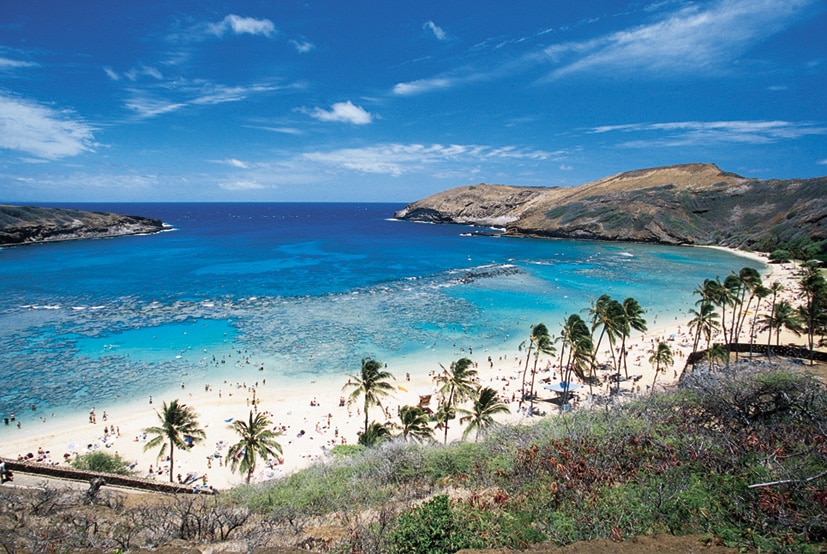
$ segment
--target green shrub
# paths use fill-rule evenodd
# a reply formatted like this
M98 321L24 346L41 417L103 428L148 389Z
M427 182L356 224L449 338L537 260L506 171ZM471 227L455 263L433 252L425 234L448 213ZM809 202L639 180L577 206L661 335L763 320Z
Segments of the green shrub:
M93 452L76 457L71 463L72 467L79 470L109 473L124 475L132 475L134 473L126 462L120 458L103 452Z
M403 514L399 518L397 527L391 535L392 554L437 554L452 553L464 548L470 548L484 546L480 541L476 541L470 529L460 524L454 514L447 495L440 495Z

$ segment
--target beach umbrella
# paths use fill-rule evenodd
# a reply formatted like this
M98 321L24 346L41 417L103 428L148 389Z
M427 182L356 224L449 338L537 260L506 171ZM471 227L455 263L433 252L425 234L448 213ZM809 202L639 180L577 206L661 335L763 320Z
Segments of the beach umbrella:
M549 384L544 386L545 389L554 391L555 392L562 393L567 391L571 392L579 389L580 385L574 382L567 382L563 381Z

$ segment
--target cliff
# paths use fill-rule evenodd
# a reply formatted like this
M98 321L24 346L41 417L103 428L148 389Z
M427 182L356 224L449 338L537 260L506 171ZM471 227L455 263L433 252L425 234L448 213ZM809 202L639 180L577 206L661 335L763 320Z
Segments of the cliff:
M823 240L827 238L827 177L798 180L756 180L725 172L713 164L686 164L627 172L571 188L533 188L483 184L454 188L412 203L395 214L398 219L505 227L507 235L659 243L681 245L717 245L766 251L796 239Z
M4 246L56 241L154 233L164 230L164 224L159 220L151 218L67 209L0 205L0 245Z

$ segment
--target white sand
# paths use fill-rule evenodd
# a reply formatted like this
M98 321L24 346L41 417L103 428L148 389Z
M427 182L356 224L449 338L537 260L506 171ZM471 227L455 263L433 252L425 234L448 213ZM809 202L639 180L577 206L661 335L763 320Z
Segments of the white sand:
M152 466L154 479L168 481L169 472L158 474L157 449L145 452L141 429L158 424L157 412L163 402L178 399L196 410L208 438L188 450L176 450L173 477L191 475L206 476L209 484L221 489L242 483L244 476L232 473L224 463L227 447L238 440L227 421L249 418L254 388L259 410L270 414L275 426L287 428L278 440L283 448L283 463L276 462L270 469L260 460L253 481L276 478L326 456L325 450L344 441L354 444L365 421L360 402L343 408L338 404L348 377L344 375L283 387L272 382L238 384L232 383L187 383L185 388L154 398L151 406L148 398L140 404L96 406L96 424L89 423L89 413L80 413L62 418L46 418L46 422L27 424L2 444L0 455L12 458L32 452L37 458L39 449L50 454L43 463L65 463L64 454L86 453L88 445L119 456L133 464L141 476L147 476ZM667 386L676 380L692 347L686 321L660 322L649 320L649 333L630 336L629 373L641 376L637 383L623 382L624 389L639 388L645 395L655 373L648 362L649 352L659 340L667 340L673 350L675 365L657 378L658 386ZM477 363L481 385L496 388L512 410L510 415L499 417L499 421L538 421L516 412L520 386L525 354L514 351L492 349L457 352L453 360L468 356ZM398 406L418 404L420 393L434 391L432 375L441 368L424 360L388 369L396 378L397 391L384 402L392 421L397 421ZM778 280L786 283L788 298L794 298L797 287L793 279L793 266L768 266L763 278L766 285ZM535 388L541 398L551 396L539 380L553 376L551 372L538 374ZM453 420L448 441L461 439L459 420ZM378 407L370 410L370 420L387 421ZM610 361L605 340L598 357L600 362ZM540 401L537 408L554 414L556 406ZM540 366L559 367L559 360L541 359ZM766 261L764 257L737 251L732 252ZM109 427L109 438L104 437L104 427ZM169 464L161 461L160 466L166 471ZM430 406L436 410L435 395ZM452 360L440 360L446 367ZM358 372L358 359L352 372ZM442 431L438 430L435 435L441 439Z

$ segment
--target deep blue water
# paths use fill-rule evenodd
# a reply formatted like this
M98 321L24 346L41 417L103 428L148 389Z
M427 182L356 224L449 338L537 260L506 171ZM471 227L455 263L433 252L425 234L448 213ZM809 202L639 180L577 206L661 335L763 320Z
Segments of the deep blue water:
M157 217L176 230L154 235L36 245L0 249L0 379L0 413L27 413L33 403L42 410L60 411L143 397L185 380L255 379L264 374L271 380L339 375L357 370L362 357L372 356L393 365L450 363L462 348L471 347L478 353L515 348L536 322L545 322L553 333L567 314L583 310L603 292L619 299L632 295L647 311L647 321L681 318L694 301L690 292L706 278L723 276L755 262L716 250L466 235L475 229L458 226L417 224L390 220L398 204L88 204L70 207Z

